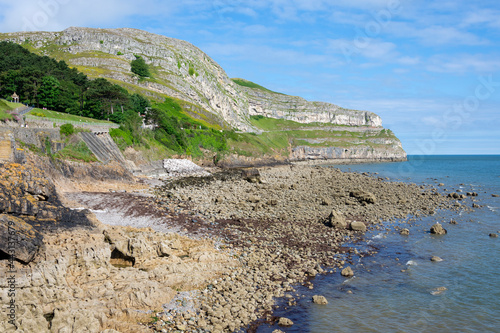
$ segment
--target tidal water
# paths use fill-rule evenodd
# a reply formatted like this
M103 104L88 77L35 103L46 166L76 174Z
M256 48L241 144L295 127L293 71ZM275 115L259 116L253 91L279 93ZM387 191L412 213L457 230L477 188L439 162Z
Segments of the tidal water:
M356 259L353 266L355 277L348 279L342 278L338 272L317 277L313 281L315 290L299 289L305 296L299 299L297 306L286 310L283 303L275 312L275 316L291 318L295 325L288 328L280 328L287 332L500 332L500 238L489 238L490 233L500 233L500 198L491 195L500 193L500 156L409 156L409 162L335 166L345 171L377 173L381 177L419 184L446 184L440 190L455 191L460 188L465 192L473 191L479 194L476 203L484 206L472 212L437 211L435 215L420 219L409 226L410 236L403 236L393 231L372 231L367 233L364 241L356 245L361 251L371 247L379 249L377 254ZM442 236L436 236L429 233L430 226L436 222L449 221L455 219L458 224L442 224L449 234ZM320 294L329 300L329 305L316 305L311 302L311 296ZM257 332L271 332L280 326L267 324L259 327ZM440 262L430 261L431 256L438 256L444 260ZM467 198L467 206L472 203Z

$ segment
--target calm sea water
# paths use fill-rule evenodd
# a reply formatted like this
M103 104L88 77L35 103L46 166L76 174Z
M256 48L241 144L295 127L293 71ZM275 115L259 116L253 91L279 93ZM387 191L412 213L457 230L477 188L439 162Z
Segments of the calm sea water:
M410 227L410 236L406 237L391 231L377 231L367 233L365 243L358 245L361 249L373 246L379 250L377 254L359 259L354 264L355 277L348 279L343 278L337 273L319 277L313 280L315 290L299 289L306 297L300 298L296 307L286 310L282 305L275 315L291 318L295 324L289 328L280 328L287 332L500 332L500 238L490 238L489 233L500 233L500 198L495 198L490 194L500 194L500 156L409 156L409 162L337 166L344 171L369 172L396 180L421 184L445 184L441 189L479 192L478 203L484 207L471 212L438 211L436 215L419 220ZM453 218L458 225L443 224L449 233L444 236L434 236L427 231L434 222L448 221ZM323 295L330 301L327 306L311 303L311 296L317 294ZM257 332L271 332L279 326L263 325ZM444 260L440 262L430 262L430 256L439 256Z

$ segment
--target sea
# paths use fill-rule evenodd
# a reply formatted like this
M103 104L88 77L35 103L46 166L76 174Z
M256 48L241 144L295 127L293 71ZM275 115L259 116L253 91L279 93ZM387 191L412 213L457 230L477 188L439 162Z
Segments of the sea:
M314 290L299 286L291 295L297 299L297 306L289 307L280 300L274 316L290 318L295 324L286 328L273 324L262 324L256 331L266 333L278 329L291 332L500 332L500 238L493 238L488 235L494 233L500 234L500 198L491 196L500 193L500 155L470 156L421 156L413 155L406 162L329 166L352 172L366 172L395 181L434 185L445 194L460 189L464 192L477 192L476 203L482 206L471 212L440 210L433 216L418 219L409 225L405 223L404 227L410 229L410 236L403 236L391 229L402 221L386 222L389 230L374 230L367 233L363 241L352 245L362 252L368 249L376 249L377 253L371 256L355 257L352 267L355 273L353 278L344 278L338 273L320 275L313 279ZM442 236L430 235L429 228L436 222L441 222L448 233ZM328 305L318 305L311 302L312 295L324 295L328 301ZM443 261L430 261L431 256L439 256ZM466 205L471 206L472 202L467 198ZM453 218L458 224L449 224Z

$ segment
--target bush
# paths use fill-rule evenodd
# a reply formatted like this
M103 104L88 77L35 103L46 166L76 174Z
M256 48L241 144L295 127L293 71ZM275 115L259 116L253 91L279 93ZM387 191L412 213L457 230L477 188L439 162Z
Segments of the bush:
M135 55L136 59L131 62L131 71L141 77L150 77L150 72L149 67L146 63L142 57Z
M121 150L123 150L127 147L133 145L133 139L131 135L128 131L123 130L119 128L113 129L112 127L109 132L110 135Z
M60 134L63 135L69 136L73 134L74 134L75 130L73 125L71 124L65 124L60 127Z

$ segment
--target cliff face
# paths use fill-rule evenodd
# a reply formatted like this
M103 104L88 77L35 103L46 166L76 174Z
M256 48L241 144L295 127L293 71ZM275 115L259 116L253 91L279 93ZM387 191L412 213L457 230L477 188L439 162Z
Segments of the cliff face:
M249 115L260 115L273 118L284 119L294 121L301 123L322 123L336 125L362 126L381 127L383 122L379 116L371 112L350 110L345 109L333 104L321 102L310 102L300 97L286 95L245 87L240 87L248 95Z
M0 40L7 40L21 44L33 52L65 61L91 77L105 77L132 91L136 91L160 100L167 96L172 96L186 102L184 108L191 116L225 128L233 128L247 132L258 132L262 130L252 125L249 117L258 115L280 119L291 120L302 124L315 123L331 126L332 125L373 128L382 128L381 118L372 112L348 110L333 104L307 101L302 98L275 93L238 84L231 80L219 65L199 49L188 42L129 28L111 29L72 28L59 32L25 32L0 34ZM130 71L130 63L137 55L142 56L152 69L152 78L140 79ZM407 157L401 147L398 154L402 158Z

